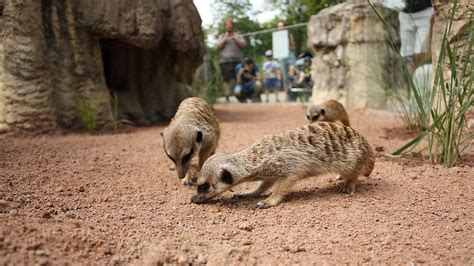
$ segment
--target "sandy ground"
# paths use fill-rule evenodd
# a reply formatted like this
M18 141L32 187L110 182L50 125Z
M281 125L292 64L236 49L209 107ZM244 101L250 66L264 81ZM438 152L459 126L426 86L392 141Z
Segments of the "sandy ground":
M474 265L474 204L473 197L474 173L472 161L450 169L430 165L417 158L393 159L378 154L375 168L370 178L360 178L356 194L348 195L338 193L341 184L332 176L311 178L299 183L284 204L263 211L249 208L262 198L235 201L229 191L208 204L196 205L189 202L194 190L180 184L163 151L159 133L165 125L122 133L91 135L84 133L27 138L0 136L0 264L134 264L171 262L176 263L243 264L342 264L379 263L400 264L425 263ZM266 134L278 132L305 124L303 108L297 106L277 105L231 105L216 105L216 112L221 121L222 135L219 151L230 152L240 150ZM403 131L401 122L389 114L359 111L351 115L353 127L365 135L375 150L391 151L406 142L411 133ZM241 186L236 192L254 186L250 184Z

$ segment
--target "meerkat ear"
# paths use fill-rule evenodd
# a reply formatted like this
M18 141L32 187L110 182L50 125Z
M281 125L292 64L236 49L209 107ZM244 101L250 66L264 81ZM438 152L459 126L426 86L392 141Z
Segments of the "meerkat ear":
M321 109L320 113L322 114L320 115L325 115L325 109Z
M233 179L232 175L229 171L225 170L224 169L221 175L221 181L226 184L230 184L229 185L233 183Z
M199 144L202 140L203 138L203 133L200 131L197 132L196 140Z

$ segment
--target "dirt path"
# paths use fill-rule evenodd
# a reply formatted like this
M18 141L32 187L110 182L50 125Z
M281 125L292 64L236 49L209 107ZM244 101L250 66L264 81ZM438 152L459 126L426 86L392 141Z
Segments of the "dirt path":
M415 159L389 159L379 155L371 178L361 178L355 195L338 194L339 183L331 176L309 179L299 183L286 202L274 208L255 211L248 208L259 200L232 200L230 191L209 204L197 205L188 202L194 190L183 187L174 173L168 169L169 162L163 152L159 134L165 125L122 134L106 135L71 134L63 136L47 136L39 138L24 138L0 137L0 263L26 264L43 263L58 264L67 263L97 264L159 262L192 262L216 264L244 264L337 263L405 264L409 263L474 264L474 195L474 169L467 165L446 169L440 166L432 166ZM217 105L216 110L220 119L223 133L219 150L229 152L241 149L264 135L304 125L304 110L300 107L252 105ZM374 148L390 150L405 142L406 134L401 128L401 123L387 114L359 112L352 115L353 127L365 135ZM239 190L250 188L244 185Z

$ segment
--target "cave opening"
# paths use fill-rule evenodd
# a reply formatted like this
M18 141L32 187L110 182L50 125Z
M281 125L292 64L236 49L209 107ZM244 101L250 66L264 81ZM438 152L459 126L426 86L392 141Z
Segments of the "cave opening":
M161 85L160 81L158 49L144 49L124 42L119 39L99 39L102 57L103 70L105 83L111 96L112 101L117 100L117 118L128 123L140 126L147 126L158 121L160 115L157 109L157 96L155 92Z

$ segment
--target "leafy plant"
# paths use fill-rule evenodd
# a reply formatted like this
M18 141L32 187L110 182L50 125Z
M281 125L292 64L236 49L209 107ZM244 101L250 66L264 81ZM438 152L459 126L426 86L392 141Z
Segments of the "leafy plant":
M474 91L472 87L473 72L472 67L472 48L474 41L474 22L469 22L467 43L461 44L459 39L454 39L451 43L448 38L451 32L451 28L457 6L457 0L454 0L449 21L446 26L436 68L434 82L428 99L423 96L423 91L415 85L405 66L404 71L410 90L413 94L421 119L424 123L420 134L412 140L391 154L400 155L411 150L427 138L430 159L430 163L442 163L447 167L452 167L457 163L470 142L474 137L474 133L468 134L466 123L466 115L468 111L474 104ZM445 66L450 66L450 77L444 75ZM384 21L373 5L369 2L376 14Z
M103 103L103 96L100 96L95 99L91 98L89 94L84 94L86 95L81 95L76 98L76 110L81 122L89 132L94 132L96 131L101 112L100 109Z

